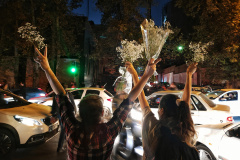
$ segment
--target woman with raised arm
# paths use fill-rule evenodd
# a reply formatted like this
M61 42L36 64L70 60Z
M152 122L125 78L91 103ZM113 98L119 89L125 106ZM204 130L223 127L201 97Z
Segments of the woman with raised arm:
M194 146L195 142L196 134L190 112L190 107L189 109L192 81L192 76L195 71L197 67L197 63L194 63L187 68L186 76L186 82L183 94L182 99L175 95L171 94L166 95L161 98L160 104L158 108L158 113L161 120L157 120L151 110L147 101L145 97L144 91L138 96L143 115L142 132L142 138L144 153L143 159L150 160L199 160L199 156L197 151ZM134 84L138 84L138 77L135 73L133 77ZM129 66L129 70L134 67L128 62L130 67Z
M112 117L109 122L105 123L100 123L103 116L103 101L101 97L97 95L88 95L83 98L78 106L80 114L81 122L77 121L73 113L73 106L69 98L69 94L65 92L65 91L61 84L50 68L47 57L47 47L46 47L43 56L40 52L36 47L35 49L38 55L37 59L35 61L40 64L41 68L44 70L50 84L53 90L56 94L56 100L60 109L61 119L66 135L68 154L68 160L90 159L95 160L108 160L110 156L113 147L114 141L121 129L126 119L128 114L131 110L131 104L137 97L141 92L146 83L156 69L156 65L158 61L151 60L146 68L145 73L136 85L131 91L128 96L114 112ZM128 71L135 77L136 72L132 69ZM126 63L127 71L130 65Z

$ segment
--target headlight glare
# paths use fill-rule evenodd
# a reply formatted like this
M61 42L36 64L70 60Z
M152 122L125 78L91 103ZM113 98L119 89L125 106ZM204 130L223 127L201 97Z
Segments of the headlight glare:
M15 120L28 126L34 126L35 125L39 126L42 124L40 122L34 119L30 118L17 115L13 116Z

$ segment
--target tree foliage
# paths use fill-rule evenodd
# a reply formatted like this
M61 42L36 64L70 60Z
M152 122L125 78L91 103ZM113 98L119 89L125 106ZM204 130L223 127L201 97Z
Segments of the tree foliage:
M188 0L176 0L176 6L181 8L185 10L186 15L191 16L195 21L194 28L194 32L192 38L193 41L209 42L210 41L214 42L214 46L210 48L208 58L204 64L206 68L212 68L208 72L212 79L223 79L227 80L234 81L240 76L240 58L239 54L240 50L239 46L240 38L240 0L194 0L196 1ZM222 74L217 74L220 72Z
M140 25L144 19L140 12L139 5L140 7L140 2L137 0L127 1L129 0L111 0L107 1L103 0L98 0L96 4L99 9L103 14L102 15L102 23L106 28L99 34L97 36L98 43L97 44L97 50L98 54L102 56L104 58L112 57L113 59L113 64L119 64L120 60L117 55L116 48L118 46L121 44L121 40L127 39L130 40L135 40L140 43L142 40L141 34Z

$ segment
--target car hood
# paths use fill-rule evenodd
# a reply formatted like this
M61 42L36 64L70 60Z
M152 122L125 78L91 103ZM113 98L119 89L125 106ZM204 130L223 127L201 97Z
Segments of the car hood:
M211 109L213 110L217 110L230 112L230 107L226 105L216 104L216 106Z
M51 114L51 107L43 105L35 104L33 103L28 105L17 107L5 109L1 109L0 112L1 114L12 115L12 116L17 115L31 118L36 117L45 118L43 117L50 116Z
M198 125L195 126L196 131L197 130L201 130L202 128L206 129L217 130L222 130L227 127L231 125L233 125L233 123L232 122L228 122L226 123L212 124Z

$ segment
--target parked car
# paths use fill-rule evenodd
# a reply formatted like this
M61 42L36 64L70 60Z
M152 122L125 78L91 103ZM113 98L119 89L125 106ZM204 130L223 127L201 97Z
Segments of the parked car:
M240 122L236 123L225 123L210 125L200 125L195 127L195 128L198 133L198 137L196 146L200 153L200 159L203 160L217 160L215 159L224 160L239 160L239 156L240 136Z
M75 110L77 114L78 112L78 107L77 107L83 97L89 94L96 94L103 98L104 102L103 104L104 108L104 116L107 117L112 115L112 109L113 95L105 89L103 88L97 88L91 87L87 88L87 87L85 88L67 88L66 91L68 91L72 93L74 99L75 105ZM32 102L45 105L52 106L54 92L51 92L44 97L37 97L29 99L30 102Z
M211 92L212 92L212 88L209 86L202 86L204 87L194 86L196 87L192 87L192 91L197 91L201 92L205 94Z
M143 154L141 135L142 125L141 127L142 116L141 109L139 103L135 103L133 107L125 124L125 126L122 130L114 144L113 155L119 154L126 158L132 158L133 155L141 157ZM211 124L222 123L234 120L233 116L229 111L229 107L225 105L217 105L215 104L201 92L192 91L191 98L191 112L193 120L195 125L204 124ZM149 103L149 105L156 118L159 119L158 114L158 106L160 102L160 98L164 95L168 94L172 94L176 95L180 97L182 96L183 91L159 91L154 93L147 97L146 97ZM238 117L237 115L234 116Z
M26 87L22 89L12 89L11 92L13 92L15 94L20 96L21 97L26 99L27 100L28 100L35 97L43 96L47 95L45 94L47 93L40 88L36 88Z
M230 112L234 114L236 114L240 113L240 102L238 94L239 96L240 94L240 89L220 89L222 90L215 91L207 94L207 95L214 103L219 104L228 105L230 108Z
M58 133L59 124L58 120L51 120L51 107L37 104L28 102L28 101L8 91L0 89L0 98L1 96L0 105L0 157L3 157L9 155L14 152L16 148L30 146L43 143L49 140Z

